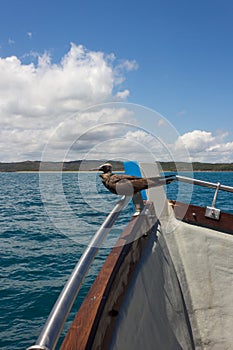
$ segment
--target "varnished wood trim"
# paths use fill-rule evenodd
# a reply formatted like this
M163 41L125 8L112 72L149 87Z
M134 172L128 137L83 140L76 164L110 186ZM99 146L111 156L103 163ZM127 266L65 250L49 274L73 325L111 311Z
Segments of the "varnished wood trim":
M149 229L152 229L148 223L148 215L133 217L130 221L123 233L112 250L80 308L69 330L61 347L61 350L90 350L99 349L103 350L108 349L112 333L122 301L134 271L140 258L147 241L147 236L142 234L147 234ZM149 212L155 216L153 204L149 202L148 206ZM134 241L132 236L139 233L140 231L140 237Z
M170 201L170 203L173 207L176 218L183 221L188 223L206 227L223 232L233 234L233 215L225 212L221 212L219 220L215 220L207 217L205 217L205 208L194 205L182 203L180 202Z

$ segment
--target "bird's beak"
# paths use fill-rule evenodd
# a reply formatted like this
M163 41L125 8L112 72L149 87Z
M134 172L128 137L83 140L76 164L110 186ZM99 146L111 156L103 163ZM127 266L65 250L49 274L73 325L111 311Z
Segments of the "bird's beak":
M90 169L90 171L99 171L101 169L97 168L94 168Z

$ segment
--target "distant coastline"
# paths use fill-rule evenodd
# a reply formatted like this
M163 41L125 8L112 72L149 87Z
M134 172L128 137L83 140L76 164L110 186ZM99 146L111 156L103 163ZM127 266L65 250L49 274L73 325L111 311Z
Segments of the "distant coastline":
M40 171L51 172L62 171L66 172L85 171L89 171L93 169L98 168L105 160L75 160L77 161L63 162L51 162L29 161L6 163L0 162L0 172L36 172ZM204 172L213 171L233 171L233 163L210 163L192 162L193 171L206 171ZM163 171L167 171L176 172L177 168L181 171L190 171L190 163L180 162L160 162ZM110 160L113 166L113 170L118 171L123 171L123 163L119 161Z

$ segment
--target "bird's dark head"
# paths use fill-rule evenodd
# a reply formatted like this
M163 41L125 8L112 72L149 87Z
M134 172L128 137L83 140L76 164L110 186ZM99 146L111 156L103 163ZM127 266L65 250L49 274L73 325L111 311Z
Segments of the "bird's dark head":
M112 173L112 165L110 163L106 163L102 165L101 165L98 170L101 171L103 171L103 173Z

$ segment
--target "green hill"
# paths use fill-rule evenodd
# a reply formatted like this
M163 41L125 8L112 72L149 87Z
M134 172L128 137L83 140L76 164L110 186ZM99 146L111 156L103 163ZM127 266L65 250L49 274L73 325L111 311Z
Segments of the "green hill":
M208 163L194 162L192 163L193 171L233 171L233 163ZM171 171L176 172L178 167L180 172L181 170L185 171L190 170L190 162L189 164L184 162L160 162L163 171Z
M51 162L29 161L18 162L6 163L0 163L0 172L17 172L34 171L32 172L41 171L80 171L78 170L84 171L88 171L94 168L98 168L105 160L76 160L78 161L63 162L65 163L59 162ZM123 170L123 163L116 161L111 161L114 170Z
M30 161L7 163L0 163L0 172L6 172L39 171L61 171L88 171L94 168L98 168L105 160L75 160L77 161L63 162L50 162ZM233 163L207 163L195 162L192 163L193 171L233 171ZM163 171L169 171L176 172L177 168L181 171L185 171L190 170L190 163L180 162L160 162ZM119 161L115 161L111 161L114 170L123 170L123 163Z

